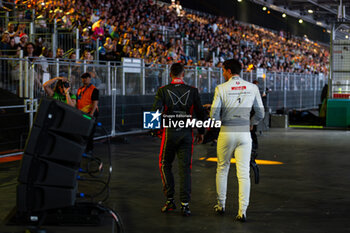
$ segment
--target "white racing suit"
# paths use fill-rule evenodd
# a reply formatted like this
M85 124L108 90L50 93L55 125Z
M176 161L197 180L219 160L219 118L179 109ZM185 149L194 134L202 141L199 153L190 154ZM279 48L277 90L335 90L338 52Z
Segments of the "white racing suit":
M216 178L217 198L219 204L225 208L227 185L227 179L233 152L236 160L236 165L239 188L239 209L238 213L241 217L243 213L245 215L249 203L250 189L250 162L252 142L249 129L251 125L256 124L264 118L264 108L259 91L258 87L254 84L245 81L237 76L234 76L226 82L216 87L214 98L211 108L210 117L216 120L221 120L222 124L218 138L217 149L217 157L218 157ZM250 120L250 113L253 106L256 114Z

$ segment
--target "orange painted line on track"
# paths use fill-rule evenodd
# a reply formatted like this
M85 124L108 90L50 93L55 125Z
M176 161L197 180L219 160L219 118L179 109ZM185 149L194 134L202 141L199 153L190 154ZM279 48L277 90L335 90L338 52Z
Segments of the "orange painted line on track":
M257 159L255 160L257 164L262 165L279 165L283 164L283 162L275 161L265 160L261 160ZM203 160L211 162L217 162L217 157L210 157L208 158L202 157L198 160ZM236 161L233 157L231 160L231 163L236 163Z

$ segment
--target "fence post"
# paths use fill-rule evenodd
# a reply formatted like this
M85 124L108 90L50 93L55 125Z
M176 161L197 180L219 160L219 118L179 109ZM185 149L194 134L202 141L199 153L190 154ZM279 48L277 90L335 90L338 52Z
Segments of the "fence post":
M56 57L57 43L57 21L58 20L54 19L54 30L52 36L52 47L53 57Z
M71 81L71 73L72 69L71 65L71 61L69 61L68 70L68 80Z
M220 69L220 84L224 83L223 82L223 71L221 67Z
M266 89L268 84L269 84L269 88L270 87L270 83L268 77L268 73L269 74L266 70L266 75L264 79L264 92ZM267 96L266 105L268 106L269 112L271 112L270 103L270 94L264 93L268 95ZM267 83L268 81L269 83Z
M34 29L34 21L30 22L30 36L29 34L30 38L29 37L31 43L32 41L34 44L35 40L34 42L34 32L35 34Z
M317 81L319 77L318 73L317 75L313 75L314 87L314 107L317 108L317 100L316 102L317 94L317 83L318 83Z
M79 59L80 55L80 43L79 34L79 30L77 27L76 32L76 61Z
M200 49L200 44L198 44L197 51L197 60L200 60L200 53L201 47Z
M112 137L115 136L116 122L116 97L117 93L116 80L117 67L113 67L114 71L114 75L112 75L112 84L111 82L112 88L112 96L111 94L112 102L111 100L112 107L111 105L112 113L112 126L111 135Z
M301 81L300 74L299 76L300 80L300 84L299 88L300 92L300 111L302 108L302 86L303 88Z
M285 79L284 74L283 72L282 75L283 79L282 86L284 85L284 89L283 87L284 93L284 99L283 103L284 107L284 111L286 111L287 105L287 84L286 86L287 82L288 78L289 78L289 72L287 78L287 79Z
M204 57L204 41L201 41L201 53L200 58Z
M59 60L60 59L56 58L56 77L59 77Z
M125 79L125 73L123 68L122 73L122 94L124 97L126 93L126 89L125 84L126 84Z
M169 80L169 66L167 63L166 67L166 71L165 75L166 73L165 78L165 85L167 85Z
M146 82L145 77L145 63L143 58L141 61L141 69L142 67L141 76L141 85L142 95L145 95L145 80Z
M20 50L19 63L19 97L23 98L23 59L22 61L23 57L23 50Z
M195 87L198 88L198 74L197 65L195 68Z
M24 69L24 89L25 87L24 92L24 97L27 98L29 97L28 90L28 67L29 69L28 63L28 59L25 60Z
M107 77L107 93L109 97L111 94L111 64L109 60L107 63L107 70L108 68Z
M31 65L30 68L30 72L29 93L30 103L29 101L30 107L30 111L29 115L30 119L29 118L30 127L32 127L33 123L34 115L33 110L34 110L33 106L34 94L34 65Z
M208 93L211 93L211 67L208 67Z
M88 72L87 71L87 67L86 63L87 65L86 60L84 60L83 63L84 64L83 67L84 73Z

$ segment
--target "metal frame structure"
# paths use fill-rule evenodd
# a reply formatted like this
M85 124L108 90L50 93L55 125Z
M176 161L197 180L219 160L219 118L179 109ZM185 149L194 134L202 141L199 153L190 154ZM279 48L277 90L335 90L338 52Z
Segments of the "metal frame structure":
M123 72L124 69L133 67L127 67L112 63L100 64L92 62L69 60L48 60L47 62L50 78L57 76L65 76L70 80L73 92L80 86L79 77L84 72L94 72L94 83L100 91L100 96L104 99L100 114L100 119L107 129L109 136L117 136L142 132L142 124L129 124L125 121L137 121L142 114L142 110L148 109L152 104L153 97L156 93L158 87L165 85L170 82L168 65L160 65L149 67L142 62L140 72L136 74ZM311 74L267 73L265 78L259 77L256 71L246 73L242 72L241 77L248 81L259 80L260 90L267 91L267 103L271 113L280 110L297 109L299 110L317 108L320 101L321 90L326 82L326 77L322 75ZM40 69L44 62L36 59L33 63L27 59L16 59L22 68L10 75L0 77L0 85L3 89L7 87L3 85L13 79L20 80L16 87L8 86L12 92L23 98L24 104L16 106L1 106L0 109L15 108L22 108L29 117L29 128L33 123L34 115L36 111L39 98L46 95L41 86L37 83L42 77ZM188 84L197 87L201 95L211 100L216 86L223 82L222 69L209 67L186 67L184 80ZM1 65L7 64L8 59L0 59ZM137 98L141 100L132 103L128 100ZM124 98L124 102L119 101ZM17 74L19 77L12 76Z

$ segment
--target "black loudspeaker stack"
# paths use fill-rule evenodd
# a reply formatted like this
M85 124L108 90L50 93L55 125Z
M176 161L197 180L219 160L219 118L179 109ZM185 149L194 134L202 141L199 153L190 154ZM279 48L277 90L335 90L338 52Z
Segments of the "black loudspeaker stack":
M21 165L17 189L17 214L31 218L35 213L39 213L54 209L72 206L75 204L77 192L77 178L81 159L86 147L87 141L91 134L94 126L94 118L64 103L55 100L43 98L41 102L33 125L27 140Z

